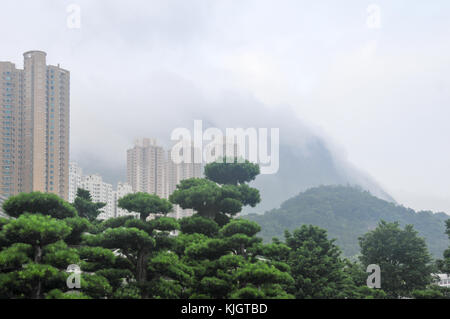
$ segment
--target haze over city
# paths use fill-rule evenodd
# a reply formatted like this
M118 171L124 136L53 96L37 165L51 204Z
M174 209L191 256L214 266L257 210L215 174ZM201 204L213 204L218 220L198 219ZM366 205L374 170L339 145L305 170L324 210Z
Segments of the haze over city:
M59 64L71 72L71 160L77 161L88 171L101 173L110 183L125 179L126 151L137 137L153 137L166 144L174 127L192 125L194 118L233 124L234 117L250 118L263 109L286 121L286 129L279 134L302 136L306 140L312 135L322 136L335 155L348 161L375 179L397 202L415 209L450 212L450 150L447 146L450 133L449 87L450 45L447 39L450 23L445 12L450 12L450 2L412 3L408 1L379 1L381 24L371 28L367 22L369 1L347 1L346 6L330 1L312 4L301 1L280 1L275 8L270 1L232 1L222 2L188 1L108 1L108 7L94 1L76 1L81 13L80 28L69 28L67 24L69 1L20 1L3 2L0 17L3 26L14 25L11 29L2 28L1 60L13 62L22 68L22 53L31 50L45 50L49 64ZM245 113L238 114L245 107Z

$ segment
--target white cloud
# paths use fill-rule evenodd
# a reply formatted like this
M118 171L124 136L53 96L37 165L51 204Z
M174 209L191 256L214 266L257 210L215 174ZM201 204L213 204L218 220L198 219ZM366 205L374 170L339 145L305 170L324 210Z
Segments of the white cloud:
M427 3L419 1L378 1L382 14L382 29L371 30L366 27L366 8L372 2L348 1L345 6L333 1L314 3L307 1L239 1L171 0L165 1L53 1L47 0L31 1L17 0L3 3L0 13L0 28L2 32L2 60L12 60L21 66L21 53L31 49L47 50L49 63L60 63L72 73L72 154L76 157L86 154L95 154L107 163L114 161L123 163L124 159L114 155L126 148L136 135L165 135L168 123L176 127L181 119L200 115L206 102L222 108L223 103L216 102L230 91L254 97L271 106L275 110L286 104L295 107L299 115L344 148L348 159L361 169L369 172L406 205L450 211L450 203L434 199L450 197L450 150L447 146L450 135L449 83L450 61L450 46L448 39L450 3L446 0ZM73 2L79 4L82 10L81 29L68 29L66 25L66 6Z

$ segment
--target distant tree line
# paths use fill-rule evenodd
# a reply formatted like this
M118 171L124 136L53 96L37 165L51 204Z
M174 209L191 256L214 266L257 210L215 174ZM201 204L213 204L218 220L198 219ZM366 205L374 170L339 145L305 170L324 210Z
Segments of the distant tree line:
M168 200L146 193L129 194L119 200L119 207L138 214L139 218L125 216L102 221L97 219L104 204L94 203L88 191L79 188L74 204L70 204L53 194L36 192L24 193L11 197L4 202L3 210L10 218L0 218L0 298L43 298L52 299L75 298L141 299L150 298L248 298L252 299L273 298L449 298L449 292L433 284L433 272L450 272L450 248L445 252L443 259L433 264L424 241L411 226L401 227L396 223L380 222L377 228L360 237L361 256L356 262L344 258L334 240L329 239L325 230L313 225L303 225L291 232L285 231L284 242L276 238L266 245L257 235L261 228L253 221L234 217L245 206L256 206L260 200L259 191L247 185L259 175L259 166L248 162L240 163L235 159L234 163L214 163L206 166L204 178L183 179ZM381 269L381 289L368 289L366 267L371 264L378 264ZM194 210L197 214L178 220L167 216L174 204ZM79 288L69 288L67 284L73 274L67 270L69 265L77 265L81 271ZM450 237L450 221L446 232Z

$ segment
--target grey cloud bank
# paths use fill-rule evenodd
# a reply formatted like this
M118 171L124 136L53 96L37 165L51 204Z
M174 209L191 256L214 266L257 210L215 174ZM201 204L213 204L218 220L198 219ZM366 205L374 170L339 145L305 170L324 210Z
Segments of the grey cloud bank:
M416 209L429 209L450 212L450 150L447 146L450 133L448 124L450 95L449 89L450 47L448 40L450 5L447 0L428 3L417 1L378 1L382 16L382 29L370 30L366 25L368 1L347 1L345 6L331 1L316 3L300 1L264 1L75 1L81 7L81 29L66 28L66 6L73 1L18 1L4 3L0 16L2 31L2 60L14 60L21 66L20 54L33 48L49 52L49 64L61 63L72 74L71 157L89 171L103 173L111 183L125 178L125 151L138 136L154 137L167 144L172 129L180 126L191 127L195 118L219 127L279 126L283 157L280 169L301 166L283 188L270 189L265 193L296 193L311 183L343 182L358 183L375 191L384 189L399 202ZM360 171L368 172L380 182L381 187ZM313 182L307 172L316 177Z

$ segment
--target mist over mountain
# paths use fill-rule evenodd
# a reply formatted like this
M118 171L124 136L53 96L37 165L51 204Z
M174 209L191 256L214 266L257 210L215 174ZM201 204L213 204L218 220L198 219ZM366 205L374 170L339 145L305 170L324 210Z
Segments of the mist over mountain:
M259 175L253 183L261 192L262 202L255 208L245 209L244 213L254 212L260 213L279 206L282 202L308 188L325 184L358 185L373 194L389 201L393 200L369 175L358 170L346 159L345 152L320 130L304 119L300 119L289 105L268 106L246 92L237 90L219 91L214 94L205 93L190 82L174 74L162 72L152 75L145 99L137 96L129 102L134 104L134 111L122 118L121 128L108 136L100 135L85 137L90 143L78 142L72 158L79 163L86 173L100 173L105 181L115 184L126 179L126 149L132 147L134 139L140 137L149 137L156 138L159 144L168 149L174 142L170 140L171 132L176 128L182 127L188 129L193 133L194 120L202 120L204 130L210 127L220 128L225 135L225 128L269 128L279 128L280 143L279 156L280 161L278 173L270 175ZM110 118L116 118L113 107L102 121L107 124ZM83 137L85 132L79 131L72 134L77 140ZM93 148L95 140L100 142ZM172 90L177 90L177 94L173 94ZM152 112L155 108L159 108L157 112ZM210 141L204 141L205 146Z
M278 173L273 175L260 175L252 184L252 186L258 188L261 194L262 200L255 208L245 208L243 213L262 213L273 208L279 207L282 202L295 195L312 187L323 185L356 185L382 199L389 201L394 202L393 198L388 194L372 179L366 174L358 170L349 163L340 158L329 149L322 139L318 137L312 139L302 148L292 145L282 144L280 147L280 167Z

